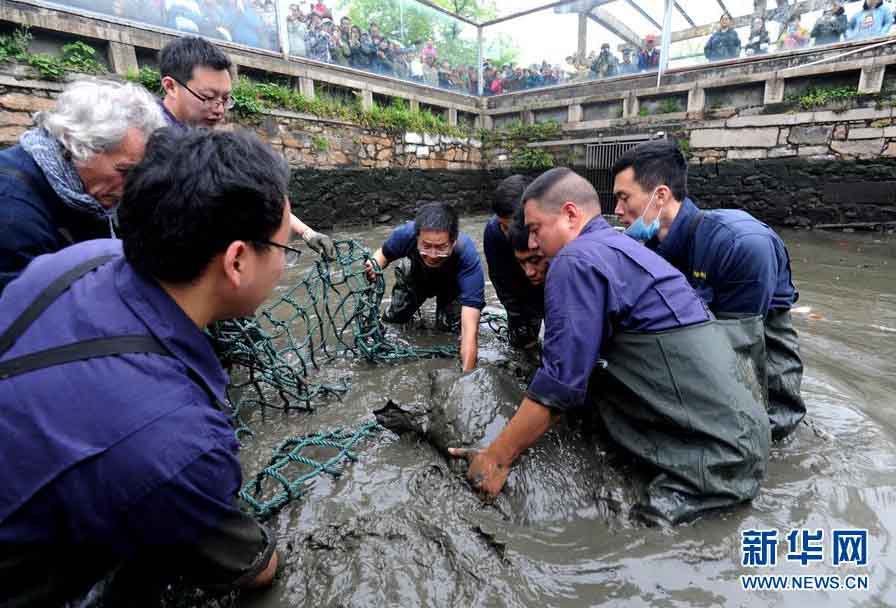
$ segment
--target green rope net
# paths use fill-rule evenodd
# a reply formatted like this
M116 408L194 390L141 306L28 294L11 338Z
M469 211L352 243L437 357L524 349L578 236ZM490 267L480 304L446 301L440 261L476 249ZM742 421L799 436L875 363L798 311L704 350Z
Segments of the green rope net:
M340 476L346 463L356 461L357 457L352 450L357 443L382 429L377 423L370 421L353 430L340 429L287 440L276 448L268 466L261 470L239 493L240 498L254 516L260 519L267 518L283 506L305 494L317 476L325 474L335 477Z
M313 402L329 396L339 397L349 390L348 380L344 379L331 383L314 383L310 377L325 365L339 359L359 359L374 363L393 362L409 359L458 356L457 345L417 347L395 337L388 336L380 319L380 309L386 286L381 271L362 244L347 240L335 242L335 256L329 260L318 258L296 283L285 290L254 317L218 323L210 331L216 351L231 373L231 383L228 390L237 437L241 440L252 433L247 421L256 411L297 409L311 411ZM324 473L335 475L343 463L355 459L351 449L362 439L376 432L376 423L365 423L353 431L324 432L289 440L276 450L270 463L243 488L240 495L248 509L259 517L265 517L302 494L302 487L316 476ZM506 336L506 320L499 315L485 314L481 320L500 336ZM336 454L321 461L303 455L303 451L322 448L336 449ZM376 276L372 283L364 271L367 260L373 263ZM294 471L296 463L304 465L293 479L286 477L284 470ZM281 489L276 492L263 491L268 481Z

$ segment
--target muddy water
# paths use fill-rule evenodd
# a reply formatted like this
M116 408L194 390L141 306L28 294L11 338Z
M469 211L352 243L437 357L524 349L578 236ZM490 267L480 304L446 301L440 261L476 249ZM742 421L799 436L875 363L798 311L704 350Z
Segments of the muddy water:
M450 464L429 443L388 432L358 448L359 459L337 480L320 478L306 498L271 519L285 563L273 589L240 598L240 605L259 607L292 606L778 606L896 606L896 557L893 544L896 516L896 237L785 232L801 297L795 323L800 335L806 369L803 387L811 424L802 424L792 437L774 446L767 480L760 495L751 505L674 528L644 528L623 516L630 504L609 489L606 503L592 514L573 519L529 526L510 523L495 507L482 504ZM341 401L323 402L313 414L272 415L253 424L257 436L243 449L245 471L256 471L283 437L320 429L356 425L391 398L405 403L429 394L429 371L454 368L455 361L420 361L388 366L342 363L321 373L324 378L349 377L353 388ZM740 574L868 574L870 588L862 591L758 592L741 589ZM834 528L868 529L868 566L833 567L829 538ZM741 530L777 529L780 540L775 568L742 568ZM803 567L787 559L786 533L795 528L824 529L824 561ZM480 364L514 369L514 354L491 334L483 333ZM359 239L375 249L387 234L386 228L338 232L340 237ZM422 344L449 343L451 336L410 329L401 335ZM461 228L479 242L485 217L463 221ZM498 303L489 285L488 301Z

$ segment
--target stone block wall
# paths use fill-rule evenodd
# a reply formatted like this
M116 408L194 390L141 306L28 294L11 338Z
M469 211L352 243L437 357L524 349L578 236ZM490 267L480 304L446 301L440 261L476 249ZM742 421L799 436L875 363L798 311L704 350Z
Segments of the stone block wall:
M877 158L865 160L810 160L803 158L739 160L690 166L689 191L699 206L713 208L741 208L771 224L798 227L833 224L896 222L896 158Z
M474 170L480 168L482 160L482 144L478 139L423 133L395 133L380 129L368 128L352 123L281 111L272 111L256 121L248 123L232 123L229 128L250 127L282 154L293 168L314 168L322 170L346 168L378 169L401 168L449 170Z
M830 110L775 114L740 115L721 120L699 123L683 134L688 138L692 161L698 163L714 163L724 160L803 157L816 160L851 159L867 159L896 156L896 119L893 108L888 106L870 106L837 111Z

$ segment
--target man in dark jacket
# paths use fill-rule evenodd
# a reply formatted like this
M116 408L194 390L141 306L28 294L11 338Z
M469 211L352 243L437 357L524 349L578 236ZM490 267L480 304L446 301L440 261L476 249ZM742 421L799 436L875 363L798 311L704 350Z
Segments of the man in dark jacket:
M156 129L164 125L161 111L155 100L141 86L97 81L82 81L70 84L59 98L54 111L38 113L35 118L37 127L23 134L19 144L0 152L0 196L4 197L0 210L0 293L35 257L57 251L73 243L96 238L115 236L114 223L115 210L121 196L127 171L142 159L146 139Z
M707 59L714 61L735 58L739 56L741 48L741 41L737 33L733 28L733 22L730 16L726 14L721 17L718 30L712 34L705 46L704 53Z
M536 343L543 315L544 285L533 285L516 259L510 237L510 230L514 216L520 208L522 195L530 180L522 175L514 175L504 179L495 190L492 209L495 214L486 225L483 236L483 247L488 267L488 275L498 297L507 312L511 344L518 347L527 347Z
M687 163L674 141L657 141L642 144L625 153L612 168L617 205L615 210L630 236L645 243L682 272L716 317L724 319L743 319L760 316L765 337L765 371L768 393L768 411L773 439L778 440L789 434L805 416L806 408L800 393L803 366L800 357L798 336L793 328L790 310L799 297L792 281L789 255L783 241L772 229L741 210L701 211L687 196Z
M289 254L289 207L285 199L288 177L286 163L253 135L204 131L181 133L168 128L153 135L146 147L146 158L132 170L122 198L121 239L104 239L81 243L34 261L0 298L0 457L5 466L0 469L0 606L75 606L99 580L108 580L103 606L159 605L157 592L182 577L193 584L244 587L270 584L277 566L274 535L240 510L235 497L242 484L237 441L226 412L220 409L228 379L203 330L209 323L252 313L275 288ZM55 300L43 301L49 286L57 286Z
M848 21L845 14L845 10L841 3L837 1L833 1L828 7L817 21L811 32L811 36L814 40L814 45L834 44L841 41L848 28Z

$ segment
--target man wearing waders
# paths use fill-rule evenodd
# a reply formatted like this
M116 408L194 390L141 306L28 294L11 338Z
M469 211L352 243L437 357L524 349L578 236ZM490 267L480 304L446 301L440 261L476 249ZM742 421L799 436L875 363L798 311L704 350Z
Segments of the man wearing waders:
M492 208L495 214L487 224L483 234L483 248L488 268L488 274L499 300L507 311L509 339L512 345L521 348L528 348L536 345L543 316L543 285L531 283L517 259L510 241L510 229L514 215L520 207L520 199L530 180L522 175L512 175L501 181L495 191Z
M792 282L789 255L783 242L774 231L745 212L738 210L700 211L687 195L687 162L675 143L666 140L643 144L627 152L614 165L616 212L631 237L641 241L681 271L717 318L753 320L762 324L766 352L764 364L768 396L768 409L773 441L787 436L805 416L806 410L800 391L803 370L797 334L793 328L790 310L799 296Z
M104 606L160 606L157 591L178 580L220 588L268 585L278 565L274 535L240 509L235 497L242 484L237 440L226 411L221 408L228 379L203 329L211 322L251 314L273 291L293 250L289 249L288 169L283 159L252 135L204 131L181 133L164 128L150 137L143 160L130 171L119 211L121 240L91 240L35 259L0 297L0 543L0 606L57 606L95 597L105 581Z
M478 342L481 312L485 305L484 292L484 277L478 253L472 239L460 231L457 213L444 202L430 202L418 208L415 219L396 227L382 246L373 254L372 259L381 271L395 261L395 281L389 306L382 318L389 323L404 324L409 322L428 298L436 297L436 323L440 329L451 331L460 330L460 360L463 371L470 371L476 367L478 355ZM366 261L366 274L370 283L378 280L373 261Z
M767 416L748 374L738 378L732 373L741 367L733 348L682 275L659 256L616 231L600 216L600 204L594 187L567 168L550 170L531 183L522 199L531 242L551 259L545 287L545 335L541 365L529 386L520 408L496 440L485 450L452 449L452 454L470 460L468 475L475 486L493 496L500 491L516 458L546 432L557 415L580 408L595 408L609 438L644 464L651 477L637 510L646 519L676 523L689 520L706 511L742 503L756 496L767 465L770 438Z

